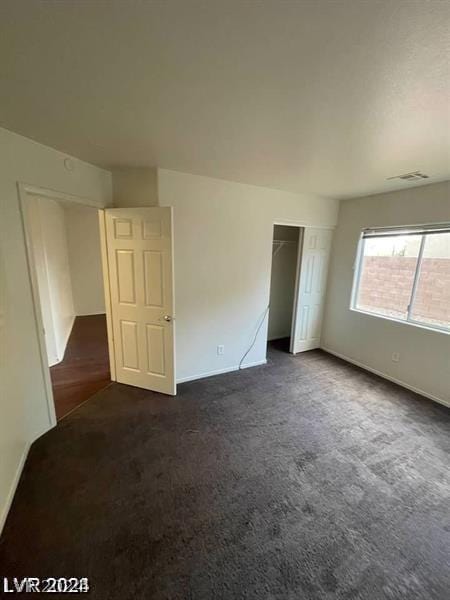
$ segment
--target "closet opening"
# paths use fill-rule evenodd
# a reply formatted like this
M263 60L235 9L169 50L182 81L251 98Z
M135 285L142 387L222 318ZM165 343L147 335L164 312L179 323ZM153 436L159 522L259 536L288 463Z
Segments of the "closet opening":
M297 276L300 264L299 249L302 236L303 228L296 226L279 225L275 224L273 230L271 278L270 287L270 305L268 325L268 345L284 352L293 352L293 346L292 342L294 318L297 292Z

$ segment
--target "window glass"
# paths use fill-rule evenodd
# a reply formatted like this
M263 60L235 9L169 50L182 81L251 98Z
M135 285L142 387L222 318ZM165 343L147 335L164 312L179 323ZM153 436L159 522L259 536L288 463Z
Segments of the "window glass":
M427 324L446 327L450 327L450 232L426 235L425 242L411 313L411 319Z
M359 283L356 301L356 308L399 319L407 319L421 241L422 235L398 235L400 236L378 237L368 238L363 241L363 251L360 264Z

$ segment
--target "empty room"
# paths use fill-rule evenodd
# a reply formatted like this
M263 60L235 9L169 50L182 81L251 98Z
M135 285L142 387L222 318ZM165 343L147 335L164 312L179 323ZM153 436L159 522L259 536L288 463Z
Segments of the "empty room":
M434 0L107 0L0 0L0 595L24 597L29 593L82 594L100 600L270 600L447 600L450 587L450 65L450 3Z

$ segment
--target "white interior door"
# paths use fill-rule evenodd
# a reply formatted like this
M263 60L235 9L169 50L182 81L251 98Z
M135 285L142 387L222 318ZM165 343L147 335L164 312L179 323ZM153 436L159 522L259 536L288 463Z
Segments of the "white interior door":
M174 358L174 313L172 226L172 207L105 209L106 238L115 368L115 378L119 382L172 395L176 393Z
M305 227L301 247L300 271L297 277L297 298L294 315L291 339L291 352L297 353L319 347L325 296L327 275L332 235L332 230Z

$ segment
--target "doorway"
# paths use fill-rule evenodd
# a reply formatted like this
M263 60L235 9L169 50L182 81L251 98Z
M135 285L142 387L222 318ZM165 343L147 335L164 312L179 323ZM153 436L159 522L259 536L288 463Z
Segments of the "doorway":
M43 324L45 352L44 358L49 369L56 419L61 419L111 382L108 352L108 343L98 213L96 208L36 195L28 198L26 205L29 245L33 257L36 279L36 290L38 294Z
M291 338L293 327L294 312L296 293L296 284L298 265L299 246L301 234L301 228L296 226L279 225L275 224L273 230L271 279L270 286L270 306L268 326L268 345L284 352L291 352Z
M89 399L93 394L113 381L171 395L176 395L174 290L173 277L173 216L171 207L115 208L101 208L95 201L20 183L18 185L36 327L50 426ZM72 225L66 223L70 213Z
M273 229L272 250L272 270L271 274L268 334L268 347L294 354L320 348L321 342L321 330L324 308L327 276L332 237L332 230L326 227L300 226L275 224Z

